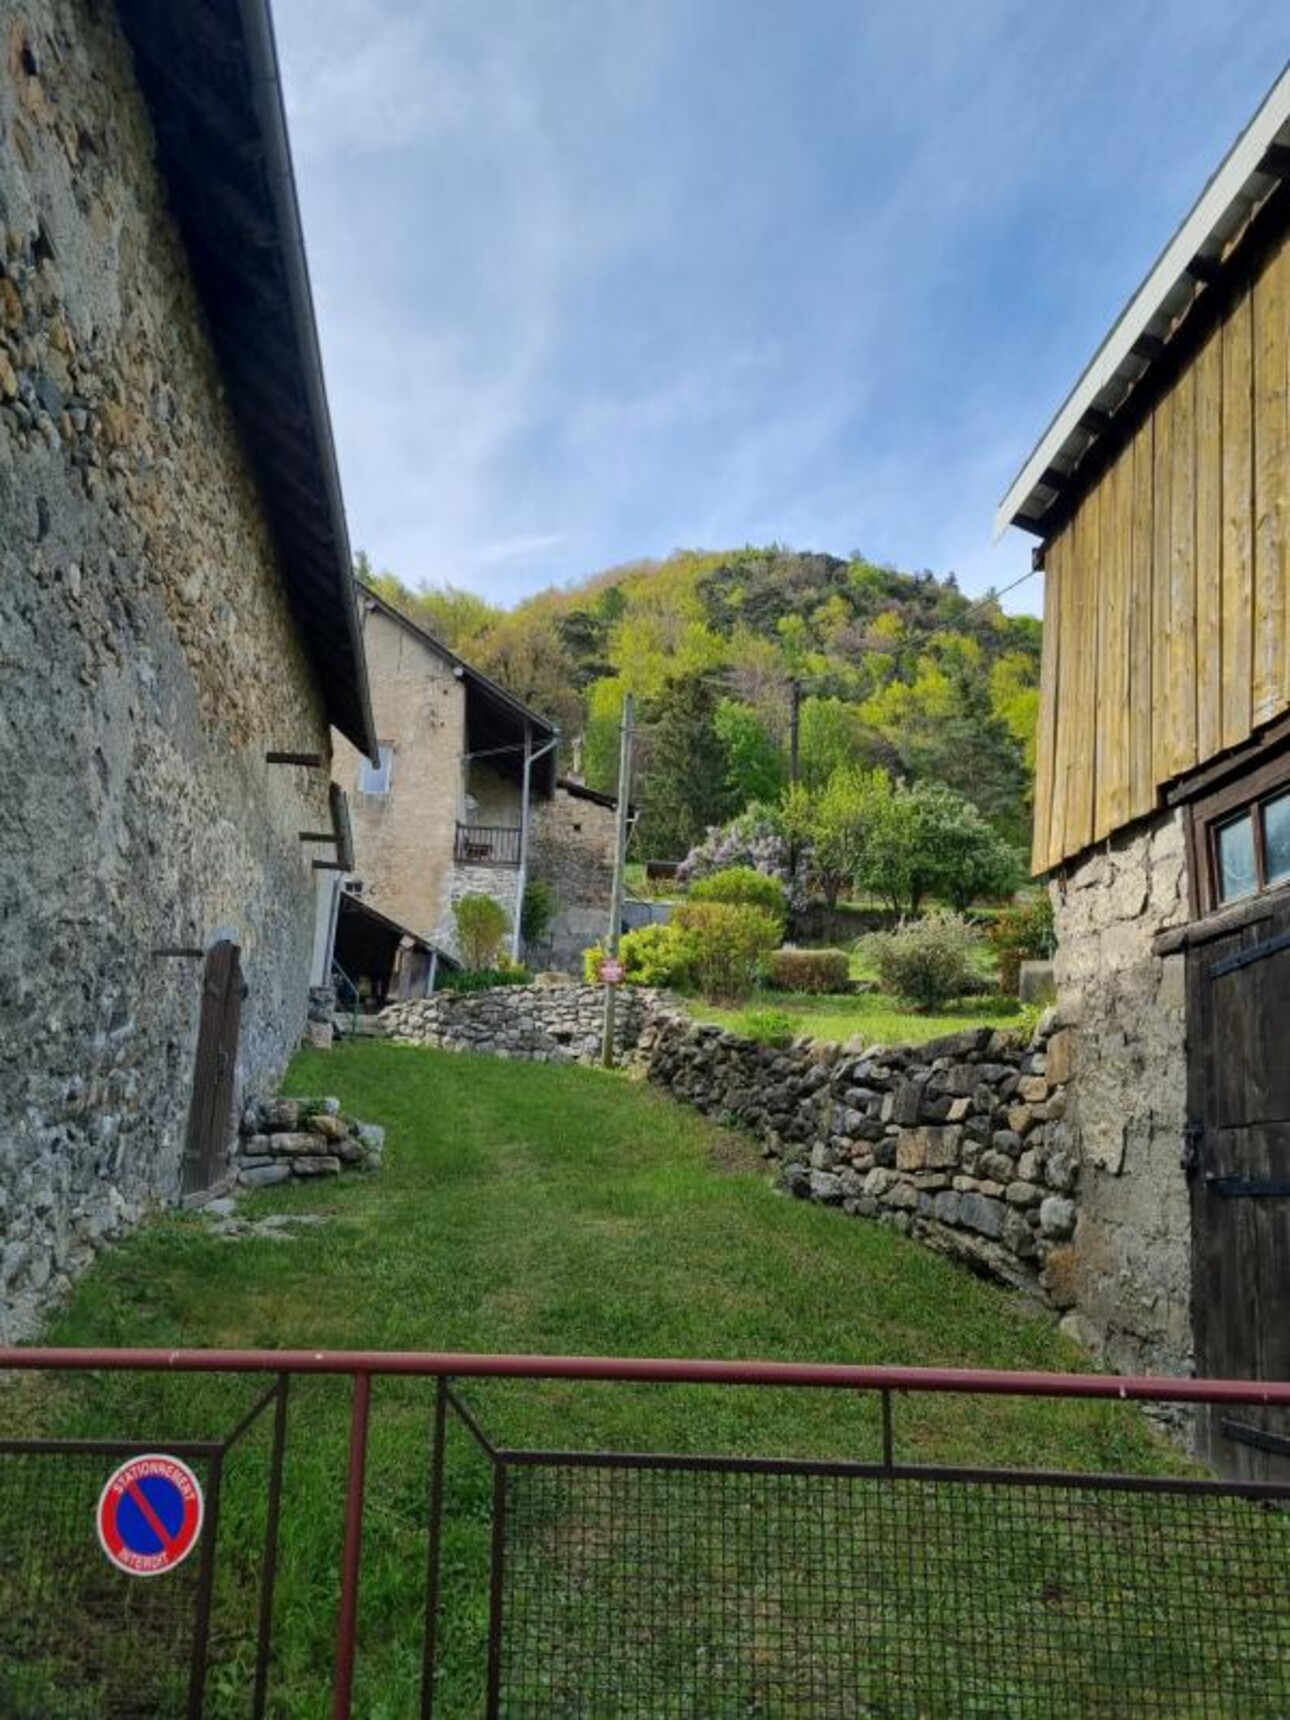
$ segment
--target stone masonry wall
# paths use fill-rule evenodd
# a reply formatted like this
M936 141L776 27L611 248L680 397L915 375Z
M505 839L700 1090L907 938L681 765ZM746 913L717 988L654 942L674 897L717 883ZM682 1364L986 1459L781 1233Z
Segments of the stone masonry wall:
M543 964L581 976L583 950L605 935L611 896L616 844L616 810L573 795L559 785L551 799L535 805L529 875L550 885L556 900L556 913L542 948Z
M389 1006L380 1017L386 1034L397 1042L542 1062L595 1064L600 1062L603 1034L604 992L602 987L544 983L540 980L526 987L502 987L478 993L442 993ZM620 990L616 1012L615 1046L618 1062L630 1060L655 1014L666 1007L662 994L642 988L625 987Z
M1182 1165L1186 1111L1186 1064L1184 956L1161 959L1151 951L1157 933L1188 920L1187 874L1181 814L1173 813L1118 838L1079 864L1053 890L1058 941L1056 972L1059 1018L1070 1026L1075 1054L1069 1120L1082 1162L1080 1214L1071 1261L1082 1338L1120 1371L1186 1374L1191 1366L1189 1197Z
M666 1017L653 1023L637 1047L649 1079L697 1108L751 1130L782 1168L789 1192L883 1222L1010 1285L1038 1292L1060 1309L1071 1306L1069 1238L1075 1226L1078 1165L1065 1115L1069 1039L1046 1019L1032 1039L983 1027L909 1049L873 1047L858 1053L832 1044L799 1042L783 1049L757 1044L720 1029Z
M235 937L248 983L238 1075L243 1092L266 1089L283 1065L304 1023L314 879L296 832L327 824L325 774L265 765L266 748L328 751L320 691L302 649L155 167L150 127L113 9L83 0L8 0L0 45L0 804L0 1341L29 1330L38 1306L150 1201L177 1194L200 999L201 961L153 953Z

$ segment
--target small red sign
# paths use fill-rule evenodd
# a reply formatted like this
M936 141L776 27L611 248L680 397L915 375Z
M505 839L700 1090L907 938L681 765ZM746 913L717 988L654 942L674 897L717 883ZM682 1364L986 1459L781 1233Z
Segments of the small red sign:
M108 1480L98 1501L97 1522L99 1540L110 1563L132 1576L156 1576L175 1569L189 1555L199 1538L204 1512L202 1489L190 1466L166 1454L144 1454L121 1465Z
M600 964L600 976L603 983L607 985L616 985L621 983L624 977L624 970L622 962L615 958L605 958Z

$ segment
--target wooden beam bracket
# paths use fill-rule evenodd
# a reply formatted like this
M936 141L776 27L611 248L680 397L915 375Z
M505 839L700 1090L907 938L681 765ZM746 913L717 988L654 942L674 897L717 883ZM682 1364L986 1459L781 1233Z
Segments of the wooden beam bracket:
M320 769L324 767L323 755L316 753L298 752L283 750L270 750L265 753L265 762L272 765L290 765L313 769Z

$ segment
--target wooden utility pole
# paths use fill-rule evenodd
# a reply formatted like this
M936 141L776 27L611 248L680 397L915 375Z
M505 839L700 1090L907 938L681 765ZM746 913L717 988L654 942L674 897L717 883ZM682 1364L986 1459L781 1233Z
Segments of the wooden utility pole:
M799 779L799 750L801 687L801 681L795 676L789 681L790 699L790 782L796 784Z
M627 847L632 763L634 700L629 691L624 697L620 738L620 755L617 796L617 839L611 895L610 917L606 947L608 957L615 961L618 955ZM602 1060L605 1067L612 1067L613 1060L617 984L606 984L605 991Z

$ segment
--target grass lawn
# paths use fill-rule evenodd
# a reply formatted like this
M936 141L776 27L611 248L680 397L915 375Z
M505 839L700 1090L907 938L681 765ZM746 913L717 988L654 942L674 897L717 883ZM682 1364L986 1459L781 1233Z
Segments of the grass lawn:
M275 1187L244 1202L246 1215L308 1211L328 1220L292 1242L222 1241L195 1215L162 1216L96 1264L48 1335L54 1344L367 1347L818 1359L1052 1369L1079 1365L1049 1317L886 1230L775 1196L752 1149L658 1094L612 1074L451 1056L369 1042L298 1057L289 1075L291 1092L339 1094L347 1110L388 1126L387 1166L379 1176ZM489 1431L508 1443L871 1458L878 1448L875 1405L839 1394L496 1383L467 1392ZM415 1714L423 1598L429 1389L421 1382L382 1381L375 1392L357 1715L382 1720ZM275 1716L324 1714L336 1589L348 1400L337 1382L307 1381L294 1388L278 1603ZM901 1454L933 1460L1146 1471L1174 1463L1137 1414L1125 1406L908 1399L896 1411ZM0 1422L68 1434L207 1435L230 1426L249 1397L244 1383L212 1379L88 1377L57 1383L28 1380L0 1395ZM481 1465L449 1472L442 1716L479 1713L486 1596L487 1494ZM232 1700L244 1680L262 1500L255 1487L229 1487L222 1529L224 1593L214 1714L246 1712ZM975 1529L970 1561L990 1560L989 1528Z
M915 1045L965 1028L985 1025L1022 1026L1031 1020L1015 999L996 996L966 999L938 1014L927 1014L910 1010L888 995L877 993L811 995L760 990L744 1007L728 1008L693 999L688 1008L697 1021L713 1022L741 1033L756 1032L756 1023L749 1020L750 1012L772 1011L789 1019L793 1032L823 1040L846 1041L858 1035L866 1045Z

